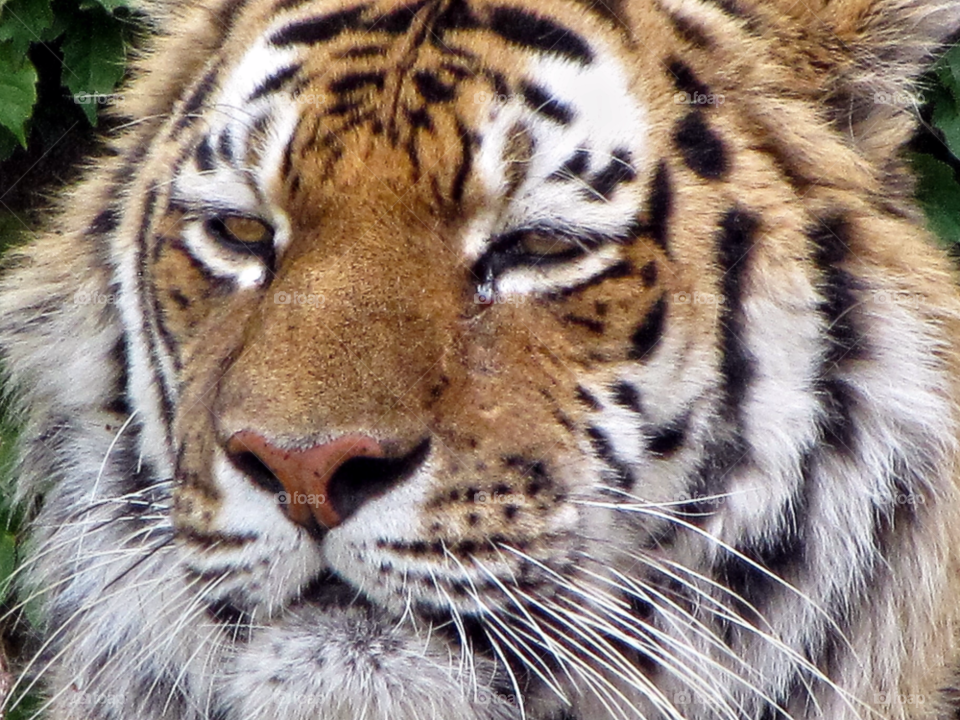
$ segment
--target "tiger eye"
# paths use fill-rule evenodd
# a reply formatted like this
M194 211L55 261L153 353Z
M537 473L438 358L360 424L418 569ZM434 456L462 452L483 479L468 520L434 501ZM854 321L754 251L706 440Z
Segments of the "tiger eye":
M232 239L243 243L254 244L267 242L272 239L272 231L270 227L258 219L242 216L229 216L222 219L222 226Z
M572 247L569 243L547 234L539 233L529 233L522 238L517 245L518 249L525 254L547 257L566 254L570 252Z

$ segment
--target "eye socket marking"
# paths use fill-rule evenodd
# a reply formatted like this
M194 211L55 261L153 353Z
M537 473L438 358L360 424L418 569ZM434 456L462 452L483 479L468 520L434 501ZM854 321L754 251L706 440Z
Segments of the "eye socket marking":
M275 257L274 230L272 226L257 218L243 215L221 215L208 218L204 224L208 234L220 244L230 250L256 257L269 266L273 265Z
M474 273L484 284L491 284L500 274L517 267L544 267L563 263L581 256L587 251L582 242L573 245L570 240L555 233L534 229L514 231L496 238L489 248L476 263Z

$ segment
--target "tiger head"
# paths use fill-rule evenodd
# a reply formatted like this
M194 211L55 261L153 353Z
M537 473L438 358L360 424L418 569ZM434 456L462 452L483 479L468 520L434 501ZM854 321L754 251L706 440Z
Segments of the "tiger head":
M930 47L960 21L956 2L924 10L902 3L837 2L803 10L741 0L522 3L475 0L211 2L177 10L122 108L138 121L116 144L117 156L100 177L83 230L109 258L97 281L116 296L97 321L116 330L110 402L126 457L89 481L91 510L140 499L156 526L118 530L133 550L90 598L89 642L60 676L94 682L105 667L141 656L96 630L111 617L155 638L139 717L167 717L148 702L155 687L198 703L221 706L220 717L469 718L733 717L854 718L882 706L886 717L907 717L905 698L877 699L892 686L933 697L944 681L949 641L919 629L947 590L957 562L943 533L959 510L951 474L956 370L946 328L957 327L949 273L918 224L900 162L891 155L913 129L908 107L877 101L876 92L906 94ZM143 576L137 557L166 583L136 611L118 609ZM902 53L883 84L858 64L860 51ZM929 663L915 664L889 625L893 616L927 648ZM891 30L894 17L916 19L909 42ZM164 538L162 557L149 552L156 532ZM111 651L94 664L96 637ZM175 667L187 681L160 682ZM166 621L178 640L158 639Z

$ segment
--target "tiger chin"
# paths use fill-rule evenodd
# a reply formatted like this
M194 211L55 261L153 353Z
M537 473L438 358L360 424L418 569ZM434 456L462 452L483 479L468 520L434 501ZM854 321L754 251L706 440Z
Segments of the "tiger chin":
M42 716L57 720L490 720L947 718L958 659L960 302L955 271L924 228L901 151L915 129L916 79L960 28L957 0L548 0L202 0L154 6L156 31L115 111L120 129L37 241L9 256L0 291L0 348L24 427L15 493L32 516L19 593L39 622L8 706L40 691Z

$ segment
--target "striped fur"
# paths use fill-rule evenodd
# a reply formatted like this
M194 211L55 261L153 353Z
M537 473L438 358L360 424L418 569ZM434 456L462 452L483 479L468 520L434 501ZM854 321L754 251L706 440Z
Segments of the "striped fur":
M117 109L130 120L39 241L10 256L0 291L0 349L26 425L16 495L33 513L29 556L20 572L21 598L42 618L36 654L23 659L11 702L42 689L46 716L56 720L330 718L487 720L945 718L958 659L960 303L953 270L923 229L899 151L914 129L914 81L960 24L957 0L636 0L485 3L468 0L204 0L157 5L158 32ZM289 453L360 433L380 443L403 475L386 491L375 472L339 489L351 509L334 529L300 522L274 479L227 441L254 432ZM238 217L253 239L229 230Z

